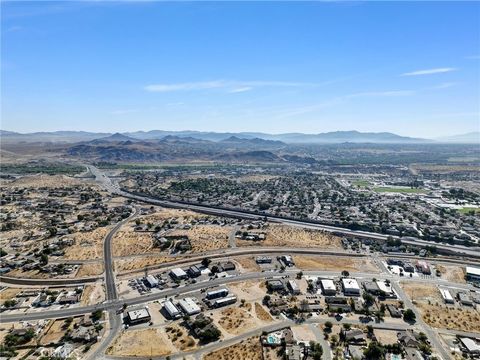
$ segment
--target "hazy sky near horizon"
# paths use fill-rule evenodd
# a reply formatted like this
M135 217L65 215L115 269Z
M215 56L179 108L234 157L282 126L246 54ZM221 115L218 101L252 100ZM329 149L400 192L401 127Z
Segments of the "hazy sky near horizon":
M291 132L315 133L338 130L387 131L405 135L431 138L480 130L480 2L196 2L8 2L2 1L1 129L22 132L72 130L116 132L159 129L174 130Z

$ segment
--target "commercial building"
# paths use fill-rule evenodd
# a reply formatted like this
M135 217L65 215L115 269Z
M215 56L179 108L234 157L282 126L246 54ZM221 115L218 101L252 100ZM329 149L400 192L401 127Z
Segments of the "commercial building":
M212 303L212 307L218 308L219 307L226 306L232 304L233 304L237 301L237 297L235 296L230 296L228 297L222 298L214 300Z
M442 297L445 303L449 304L453 304L454 303L454 299L448 290L439 288Z
M200 307L198 306L192 298L184 298L179 301L178 304L184 313L190 316L193 315L200 313L201 311Z
M460 341L467 352L471 354L480 354L480 345L472 339L468 338L460 338Z
M213 290L206 293L206 298L209 300L221 298L226 296L229 294L229 290L225 288L220 289L214 290Z
M467 280L476 281L480 281L480 268L466 266L466 274Z
M149 287L152 288L157 287L159 282L158 282L157 278L156 278L152 275L148 275L146 278L146 282Z
M380 290L376 282L371 281L367 281L363 283L363 286L366 292L367 292L374 295L378 295L380 294Z
M171 270L169 274L174 280L178 280L187 279L188 277L187 273L182 269L180 268L175 268Z
M180 317L181 316L180 312L176 306L169 300L167 300L163 305L164 308L167 313L171 319L176 319Z
M421 260L417 261L416 266L417 270L424 274L430 275L431 273L430 267L426 261L419 261Z
M382 295L386 297L392 298L396 297L396 295L392 288L390 283L386 283L388 282L381 280L383 281L377 281L376 283Z
M469 306L473 306L473 302L469 295L467 293L459 292L457 295L459 301L462 305Z
M256 263L259 264L272 263L272 258L267 256L259 256L257 257L256 258Z
M148 322L151 320L151 316L147 308L144 308L140 309L128 311L125 320L125 322L131 325L140 324L138 323Z
M360 288L357 281L355 279L347 278L343 278L342 281L343 290L345 295L352 296L359 296L360 294Z
M321 283L322 291L323 295L328 296L335 296L336 294L336 287L333 281L328 279L324 279L319 283Z
M297 295L300 294L300 290L298 285L295 280L289 280L287 284L288 287L290 291L293 295Z
M284 286L283 282L279 280L270 280L268 281L267 282L267 288L272 291L281 291L285 289Z
M295 265L294 261L293 260L292 256L288 255L284 255L280 256L280 261L286 266L290 267Z

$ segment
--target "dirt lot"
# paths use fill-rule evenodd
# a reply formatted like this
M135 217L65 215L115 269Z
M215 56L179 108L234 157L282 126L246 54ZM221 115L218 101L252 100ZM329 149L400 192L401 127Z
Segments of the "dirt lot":
M153 241L152 232L138 232L134 231L134 223L131 222L123 226L114 236L112 240L113 256L124 256L149 253L154 251L159 254L160 250L153 248Z
M141 357L158 356L164 356L170 354L176 350L170 343L166 334L161 329L143 329L139 330L123 331L115 340L112 346L107 349L107 354L115 356Z
M172 343L178 350L183 351L188 351L197 348L197 343L193 337L189 336L187 330L176 325L174 325L165 327L165 332Z
M401 285L409 298L413 301L421 301L442 302L441 294L437 287L432 285L424 284L409 282L402 282Z
M205 360L226 360L239 359L258 360L262 360L262 347L260 341L258 337L253 337L233 345L216 351L206 355L202 358Z
M0 304L2 304L7 300L13 299L14 298L16 294L20 293L22 290L23 289L15 288L5 288L4 290L0 292Z
M243 282L234 283L229 285L229 289L240 299L244 299L247 301L257 301L262 300L266 293L265 281L247 281Z
M245 271L250 272L254 272L262 270L255 260L254 257L239 257L241 258L236 258L234 261Z
M229 226L207 225L196 225L188 230L174 230L168 234L174 236L185 235L189 237L192 247L192 253L201 253L207 251L219 249L228 248L228 242L229 236L233 228Z
M374 333L380 343L385 344L393 344L397 343L398 340L396 331L386 330L374 329Z
M444 279L454 282L461 283L466 283L465 277L465 273L464 269L458 266L438 265L437 263L436 267L441 273L441 277Z
M62 320L53 320L52 322L48 324L45 330L44 336L41 337L40 341L40 345L47 345L51 343L58 343L63 336L64 336L66 331L63 327L66 321Z
M163 256L159 256L152 255L138 258L123 259L115 260L115 268L118 273L134 270L143 269L148 266L166 263L167 262L173 261L177 258L173 257Z
M231 334L237 335L241 333L245 332L255 327L257 323L251 313L239 308L234 307L230 307L225 309L221 311L220 316L218 323L225 331Z
M297 228L297 227L281 225L269 225L266 230L266 240L255 242L243 240L237 240L238 246L248 246L257 245L278 247L276 246L295 247L316 247L326 249L336 249L341 248L341 239L330 234L319 231Z
M99 283L100 284L90 285L86 285L81 298L81 304L84 305L90 305L99 303L105 300L105 295L103 285Z
M74 238L75 244L66 248L64 258L71 260L80 260L101 259L103 255L103 240L112 228L112 226L105 227L101 227L89 232L79 232L71 234L69 237Z
M265 322L269 322L273 321L273 318L271 316L260 303L256 302L255 303L255 313L258 319L259 319Z
M362 258L338 257L316 256L305 256L301 255L299 256L293 256L296 267L307 270L341 271L346 270L352 272L360 271L365 272L373 272L377 273L380 271L370 259Z
M100 275L103 273L103 264L99 263L85 263L80 266L80 268L76 274L76 277L80 278L85 277Z
M480 316L479 312L471 308L455 308L444 305L436 306L438 305L430 305L422 301L417 303L417 307L421 312L425 322L433 327L471 332L480 332Z

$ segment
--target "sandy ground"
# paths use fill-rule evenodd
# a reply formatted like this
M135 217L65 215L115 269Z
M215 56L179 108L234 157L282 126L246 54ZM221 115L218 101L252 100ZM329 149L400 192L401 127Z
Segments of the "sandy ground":
M41 337L40 341L40 345L47 345L51 343L58 343L60 340L65 334L66 330L62 328L65 322L63 319L61 320L53 320L49 323L45 329L44 335Z
M336 257L335 258L324 256L305 256L301 255L299 256L293 256L296 267L301 269L308 270L342 271L345 270L353 272L357 271L366 272L372 272L379 273L380 271L370 259L362 258Z
M250 272L256 272L261 270L261 268L256 262L254 257L239 257L234 260L241 268L243 271Z
M14 298L16 294L20 293L22 290L23 289L15 288L6 288L0 292L0 304L2 304L7 300L13 299Z
M187 330L176 325L166 326L165 331L168 337L172 343L178 350L183 351L188 351L197 348L197 343L193 337L189 336Z
M397 331L385 330L376 329L375 328L374 333L380 343L385 344L393 344L397 343L398 340L397 335Z
M130 357L141 356L145 357L154 356L164 356L170 354L175 351L175 349L168 339L168 338L164 331L159 329L151 329L147 329L123 331L115 340L112 346L107 349L107 354L115 356L125 356Z
M401 285L409 298L413 301L420 301L443 302L439 291L437 287L433 285L424 284L409 282L402 282Z
M196 225L188 230L175 230L169 233L169 235L185 235L189 237L192 247L192 253L201 253L207 251L219 249L228 248L228 238L233 228L229 226L207 225Z
M98 228L90 232L79 232L71 234L69 237L74 239L75 244L66 248L64 258L71 260L80 260L101 259L103 256L103 241L106 236L113 227L112 226Z
M301 325L299 326L295 326L291 327L294 337L297 341L303 341L308 343L308 342L312 341L317 342L316 337L312 330L310 329L308 325Z
M100 303L104 301L105 299L105 294L103 285L100 283L92 285L86 285L84 290L82 294L81 301L80 301L82 305L90 305Z
M319 231L297 228L297 227L281 225L274 225L270 224L266 229L266 239L263 241L258 241L256 242L236 239L238 246L247 246L256 245L267 246L306 247L315 247L327 249L336 249L341 248L341 241L338 237Z
M100 275L103 273L103 264L99 263L85 263L80 266L80 268L76 274L76 277L80 278L85 277Z
M17 179L13 181L3 185L11 187L36 188L46 187L47 188L56 188L74 186L86 185L88 183L65 175L53 175L41 174L39 175L27 175Z
M153 238L151 232L138 232L134 231L134 228L131 223L125 225L117 232L112 240L113 256L125 256L139 254L143 254L148 253L154 251L157 253L161 250L153 248Z
M258 323L251 313L240 308L235 307L231 307L225 309L220 312L220 317L217 323L227 332L234 335L238 335L256 327Z
M420 311L425 322L433 327L448 329L453 329L463 331L476 332L480 332L480 314L475 309L463 307L461 308L455 308L443 305L438 306L436 305L429 305L428 303L420 302L416 306Z
M273 319L269 313L260 303L256 302L255 301L254 307L257 318L265 322L269 322L273 321Z
M114 260L115 268L118 273L133 270L143 269L148 266L170 262L176 260L176 257L158 256L152 255L148 256L139 258L124 259Z
M235 359L256 360L262 360L262 347L260 341L258 337L253 337L233 345L216 351L206 355L202 358L205 360L231 360Z
M247 301L261 301L266 293L266 289L264 281L247 281L245 282L240 282L231 284L228 286L231 292L236 295L240 299L244 299Z
M454 282L461 283L466 283L465 276L465 272L463 268L457 266L439 265L437 263L436 267L441 273L441 277L444 279Z

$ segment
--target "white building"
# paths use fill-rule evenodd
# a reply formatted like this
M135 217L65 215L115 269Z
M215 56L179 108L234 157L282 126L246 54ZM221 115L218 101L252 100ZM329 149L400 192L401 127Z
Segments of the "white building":
M200 308L192 298L184 298L179 301L178 304L184 313L190 316L193 315L197 314L201 312Z
M300 294L300 290L298 285L295 280L289 280L287 284L287 285L289 289L292 294L296 295Z
M443 289L439 288L440 292L445 303L449 304L453 304L454 302L454 300L452 296L448 290L447 289Z
M468 280L471 280L480 281L480 268L466 266L466 276Z
M321 283L322 291L323 295L328 296L332 296L336 295L336 287L333 281L334 280L324 279L320 281L322 282Z
M388 284L384 281L377 281L376 283L380 291L384 293L386 297L396 297L396 295L392 288L391 284Z
M359 296L360 294L360 288L357 281L355 279L347 278L343 278L342 281L343 288L345 296L346 295L355 296Z
M228 289L224 288L220 288L222 289L213 290L206 293L206 298L210 300L227 296L229 293Z
M153 275L149 275L146 277L146 281L148 285L148 286L152 288L157 287L159 282L158 281Z
M169 274L174 280L178 280L187 279L188 277L187 273L182 269L180 268L175 268L171 270Z
M165 310L170 317L170 318L175 319L181 316L180 312L176 306L169 300L168 300L164 302L163 306Z
M460 338L460 340L462 344L469 353L474 354L480 354L480 345L473 340L474 339L466 338Z

